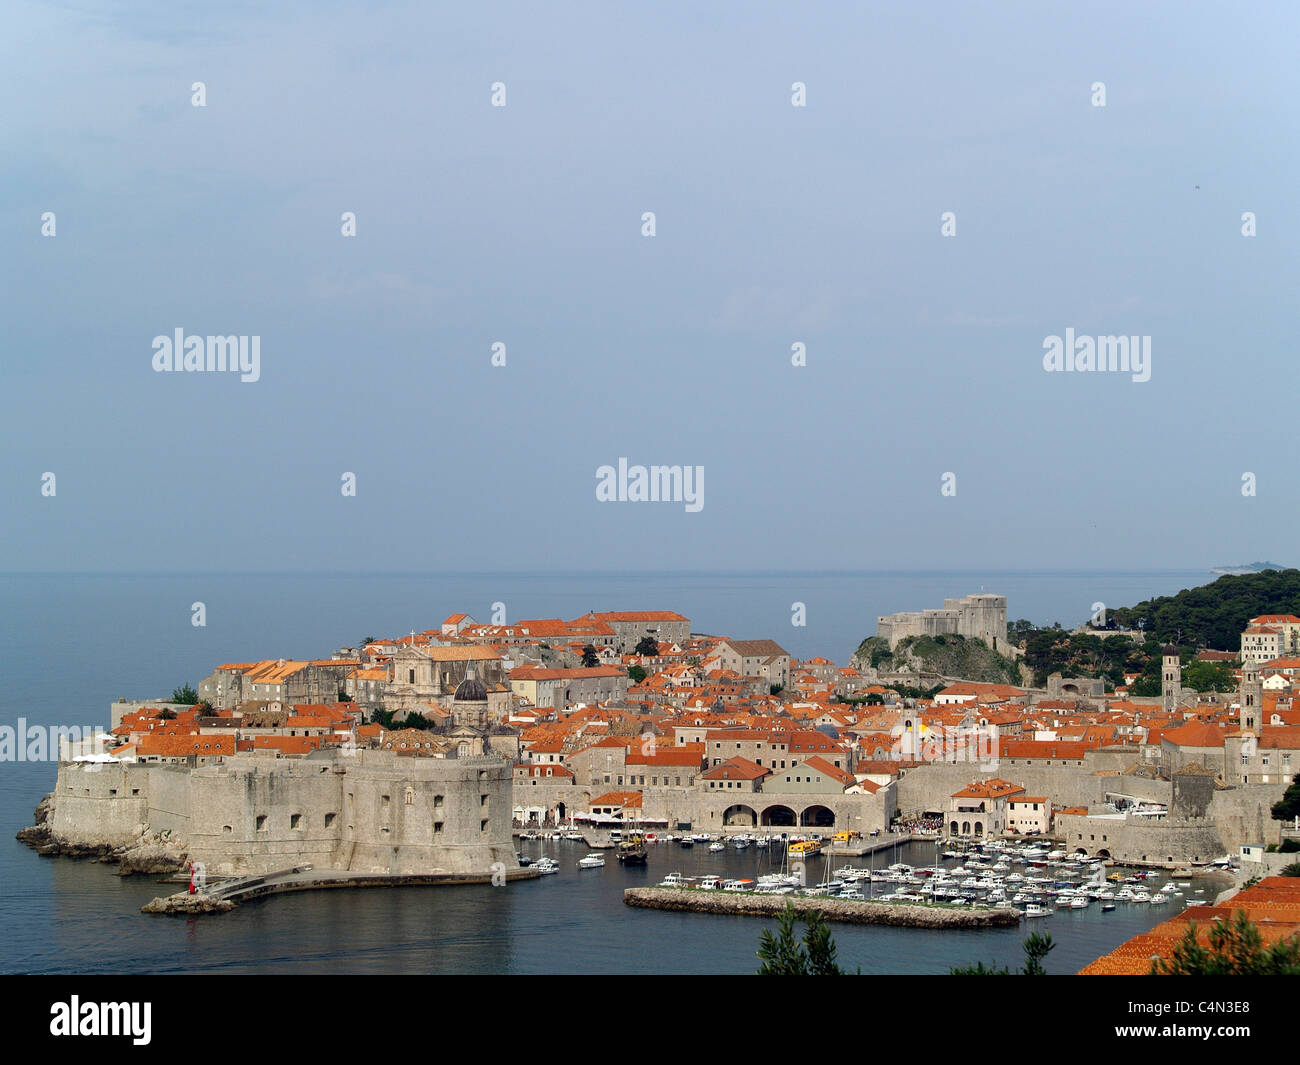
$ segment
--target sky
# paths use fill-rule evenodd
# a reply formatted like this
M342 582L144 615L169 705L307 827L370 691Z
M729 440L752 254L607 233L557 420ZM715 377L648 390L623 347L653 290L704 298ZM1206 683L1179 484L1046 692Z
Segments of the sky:
M5 374L0 432L0 569L15 571L553 571L1205 567L1267 559L1292 565L1300 473L1285 441L1296 389L1297 81L1295 4L1057 4L552 3L6 3L0 46L0 346ZM1065 333L1150 337L1150 375L1046 371L1043 343ZM257 336L260 376L154 370L155 337ZM626 463L704 468L701 503L599 499L598 468Z

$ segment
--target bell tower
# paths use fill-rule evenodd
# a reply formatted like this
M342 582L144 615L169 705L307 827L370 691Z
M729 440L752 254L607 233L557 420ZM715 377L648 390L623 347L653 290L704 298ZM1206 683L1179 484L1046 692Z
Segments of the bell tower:
M1180 657L1177 647L1173 645L1166 645L1162 650L1162 706L1165 712L1171 713L1176 709L1181 697L1181 666Z

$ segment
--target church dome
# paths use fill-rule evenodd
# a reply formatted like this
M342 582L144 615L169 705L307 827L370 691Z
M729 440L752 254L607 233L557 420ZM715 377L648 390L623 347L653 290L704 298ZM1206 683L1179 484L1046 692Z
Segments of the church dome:
M454 694L454 699L458 702L476 701L481 702L487 702L487 691L484 685L473 676L469 676L459 684Z

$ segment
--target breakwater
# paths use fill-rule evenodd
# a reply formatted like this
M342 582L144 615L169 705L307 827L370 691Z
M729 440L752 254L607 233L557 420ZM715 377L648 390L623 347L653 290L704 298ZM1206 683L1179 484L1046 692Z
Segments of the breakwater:
M828 920L847 923L935 929L957 928L970 929L1017 927L1021 919L1019 911L1011 908L977 908L965 909L816 897L789 898L785 896L675 888L644 887L626 889L623 896L626 905L642 908L746 916L772 917L782 914L788 904L799 910L818 911Z
M340 888L500 884L537 878L541 874L531 869L509 869L496 874L444 873L420 874L398 873L385 874L334 870L315 870L309 865L262 875L232 879L204 891L191 894L187 891L151 900L140 909L143 913L174 915L190 915L228 912L243 902L284 893Z

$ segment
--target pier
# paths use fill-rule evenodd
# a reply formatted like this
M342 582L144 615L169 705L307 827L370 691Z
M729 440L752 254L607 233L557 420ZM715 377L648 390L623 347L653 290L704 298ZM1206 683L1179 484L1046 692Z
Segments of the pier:
M788 904L801 911L818 911L829 921L847 923L937 929L1015 928L1021 921L1021 913L1013 908L960 908L815 897L790 897L677 888L639 887L624 890L624 903L629 906L652 909L771 918L783 914Z
M141 908L141 912L172 915L191 915L228 912L241 903L278 894L336 888L461 885L493 883L493 874L465 874L443 873L418 874L374 873L343 870L314 870L310 864L265 874L229 879L206 890L191 894L186 891L153 899ZM542 875L532 868L505 870L506 883L537 878Z

